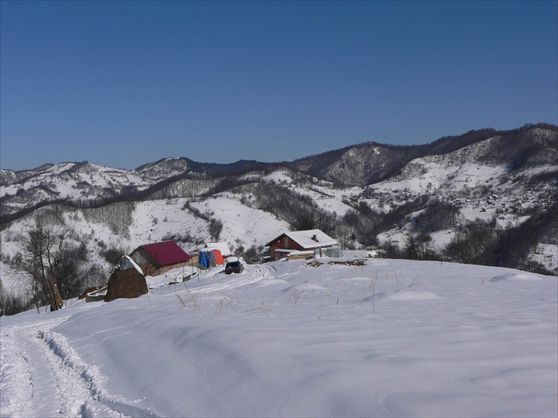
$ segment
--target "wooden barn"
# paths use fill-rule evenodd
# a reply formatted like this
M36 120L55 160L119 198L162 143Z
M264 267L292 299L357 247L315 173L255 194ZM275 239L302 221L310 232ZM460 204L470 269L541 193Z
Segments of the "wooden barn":
M130 255L133 261L137 263L141 268L146 276L156 276L175 268L188 265L191 257L178 246L174 240L142 245L135 249Z
M275 261L284 258L288 258L291 253L296 254L304 254L308 257L312 255L308 251L323 248L333 247L338 245L337 241L318 229L312 229L314 230L294 231L285 232L265 245L269 247L269 256L271 261Z

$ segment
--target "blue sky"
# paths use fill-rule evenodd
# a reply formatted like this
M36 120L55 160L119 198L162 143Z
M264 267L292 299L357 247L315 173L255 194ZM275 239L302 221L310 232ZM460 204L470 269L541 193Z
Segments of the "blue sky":
M231 162L242 158L269 161L286 160L369 140L399 144L427 143L441 136L487 127L506 129L537 122L558 123L558 2L269 2L53 2L1 1L0 162L2 168L23 169L49 162L86 160L119 167L132 167L166 156L186 156L198 161Z

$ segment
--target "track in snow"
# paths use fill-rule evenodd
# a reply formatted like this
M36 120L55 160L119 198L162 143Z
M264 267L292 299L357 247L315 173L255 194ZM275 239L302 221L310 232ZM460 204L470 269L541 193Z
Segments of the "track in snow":
M0 350L0 417L40 417L66 416L97 417L129 416L154 417L159 416L153 411L108 393L101 386L102 376L95 368L83 362L62 336L50 330L68 318L62 317L54 320L40 321L33 324L8 327L2 330ZM189 289L192 293L205 294L229 290L256 283L274 276L275 272L268 266L248 266L243 273L230 275L218 273L208 277L212 283L204 284L204 277L193 287Z
M254 266L250 266L243 272L239 274L233 274L226 276L226 279L222 282L210 285L192 289L192 293L209 293L237 288L243 286L253 284L272 276L271 270L268 266L260 265L256 265Z
M116 417L127 416L156 417L155 412L108 394L97 384L101 378L94 368L85 364L73 351L60 335L50 331L42 331L50 324L42 322L33 326L24 326L8 328L2 331L0 383L0 417L44 417L67 416L96 417Z

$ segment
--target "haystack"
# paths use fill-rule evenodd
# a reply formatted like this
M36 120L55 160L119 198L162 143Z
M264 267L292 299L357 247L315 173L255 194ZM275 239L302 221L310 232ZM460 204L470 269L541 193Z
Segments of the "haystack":
M105 301L111 301L118 298L135 298L148 293L148 287L144 276L134 268L129 268L124 270L115 270L109 278L108 287L105 299Z

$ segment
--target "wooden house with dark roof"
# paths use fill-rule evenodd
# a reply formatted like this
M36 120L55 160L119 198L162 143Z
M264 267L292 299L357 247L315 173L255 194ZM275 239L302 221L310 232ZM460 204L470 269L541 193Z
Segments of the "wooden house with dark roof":
M312 229L314 230L292 231L285 232L266 244L269 248L269 260L274 261L284 258L288 258L292 254L305 258L313 256L315 249L329 248L339 245L336 240L318 229Z

